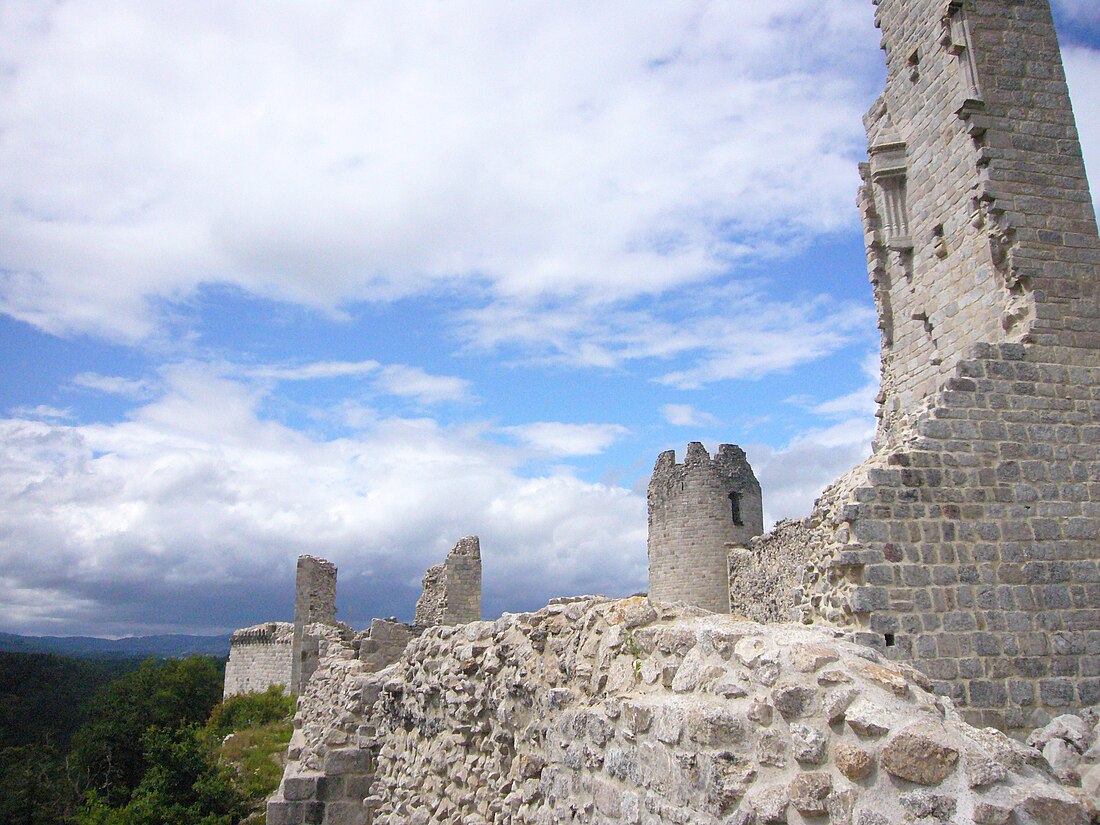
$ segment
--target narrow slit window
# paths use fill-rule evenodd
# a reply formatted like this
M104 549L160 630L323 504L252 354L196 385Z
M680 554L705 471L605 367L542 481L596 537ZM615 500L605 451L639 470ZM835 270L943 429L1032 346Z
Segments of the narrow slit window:
M734 524L739 526L743 525L743 521L741 511L741 495L735 492L729 494L729 498L731 506L731 515Z

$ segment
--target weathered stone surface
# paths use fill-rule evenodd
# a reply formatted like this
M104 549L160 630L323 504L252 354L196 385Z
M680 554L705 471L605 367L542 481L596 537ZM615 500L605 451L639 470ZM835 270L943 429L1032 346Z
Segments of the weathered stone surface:
M378 825L548 822L725 825L730 821L872 823L936 822L955 799L958 812L974 810L978 802L1017 798L1042 811L1062 800L1060 787L1025 761L1001 736L967 727L949 705L912 684L904 697L883 688L865 667L877 654L812 628L761 625L659 603L650 604L651 621L632 628L636 645L612 632L637 605L592 597L550 605L542 611L456 627L438 626L416 636L393 664L373 673L357 656L340 656L338 638L302 695L282 788L269 805L271 821L301 823L307 815L318 821ZM922 794L884 770L875 771L873 749L898 752L894 771L917 781L948 763L940 738L970 757L994 761L1004 772L975 793L960 779ZM796 645L834 645L838 656L828 667L851 678L825 690L817 682L822 669L803 671L793 666ZM857 725L863 713L865 729L897 730L887 741L859 734L850 721L830 726L821 693L853 690ZM691 690L673 690L674 675L692 658L723 671L712 682L701 678ZM771 687L752 679L767 659L783 676ZM746 686L744 696L720 697L710 688L724 679ZM799 716L786 720L778 713L762 725L775 695ZM766 652L739 658L732 650L748 638L759 642L741 648ZM610 691L611 676L625 667L630 680ZM640 676L647 668L668 675L649 684ZM716 652L729 639L726 659ZM917 736L934 739L934 750Z
M891 774L899 778L922 785L938 785L954 771L960 751L943 741L941 732L922 725L914 725L901 731L890 738L884 747L881 756L882 765Z
M800 813L808 815L818 815L825 814L828 810L826 801L833 789L832 778L826 773L822 772L800 773L791 783L789 788L790 802Z
M858 198L881 337L878 425L873 455L825 490L806 519L785 521L729 556L731 590L742 599L737 612L766 623L790 619L846 629L882 647L889 659L912 664L974 719L1022 737L1054 716L1100 701L1094 632L1100 618L1100 572L1095 545L1100 531L1100 411L1100 243L1048 0L875 0L875 17L888 67L885 89L864 117L869 147ZM888 692L928 686L899 666L900 674L879 681ZM1027 60L1003 44L1027 42Z
M743 546L753 537L764 532L761 490L743 451L735 445L721 444L713 460L701 443L691 442L682 465L677 463L674 450L663 452L657 460L648 489L648 543L650 596L667 601L681 601L720 613L731 612L728 555L730 545Z
M869 776L874 766L874 758L870 752L854 744L841 742L836 744L833 750L834 760L838 770L846 777L853 781L859 781Z

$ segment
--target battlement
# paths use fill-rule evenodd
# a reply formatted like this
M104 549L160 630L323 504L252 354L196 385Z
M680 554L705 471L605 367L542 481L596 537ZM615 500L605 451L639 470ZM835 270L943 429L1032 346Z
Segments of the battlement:
M762 496L759 484L741 447L730 444L721 445L713 459L700 442L690 442L682 465L677 463L674 451L665 451L658 457L648 489L648 541L650 593L654 598L671 601L684 601L717 612L730 612L727 555L730 547L746 545L752 537L763 532Z

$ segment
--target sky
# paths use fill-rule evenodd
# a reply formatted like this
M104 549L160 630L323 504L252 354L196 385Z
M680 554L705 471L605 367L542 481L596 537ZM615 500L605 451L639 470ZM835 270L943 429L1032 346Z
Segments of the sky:
M284 2L0 0L0 631L58 635L210 634L292 615L295 557L307 552L339 565L339 618L361 628L375 615L411 619L423 572L468 533L481 536L485 615L537 608L553 596L584 593L628 594L646 589L646 485L658 453L694 442L742 444L763 486L766 523L806 515L820 489L868 455L874 426L878 339L855 198L865 143L860 117L881 90L885 74L870 2L827 0L604 2ZM1055 0L1055 14L1090 177L1100 180L1100 6L1093 0Z

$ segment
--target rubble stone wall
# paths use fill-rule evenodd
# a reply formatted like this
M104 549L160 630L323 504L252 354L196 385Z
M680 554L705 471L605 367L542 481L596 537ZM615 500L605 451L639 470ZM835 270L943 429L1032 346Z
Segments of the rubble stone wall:
M1087 809L1046 771L1039 753L994 731L972 729L957 716L950 700L928 693L925 677L831 631L794 626L770 626L637 597L620 601L592 598L561 601L533 614L507 615L498 621L428 629L391 668L367 674L351 654L330 657L318 671L300 702L290 764L267 813L269 825L367 825L467 823L618 823L711 825L824 822L840 825L896 825L910 821L1085 825Z
M701 443L692 442L688 447L683 465L676 462L674 451L665 451L658 459L648 489L648 528L649 592L656 598L669 601L679 600L716 612L730 612L730 591L727 555L731 546L746 546L751 538L763 532L763 520L761 490L743 451L735 445L722 444L713 460Z
M265 691L269 686L280 685L289 692L292 674L293 624L285 622L270 622L236 631L231 637L229 658L226 666L223 695L227 697L234 694Z

